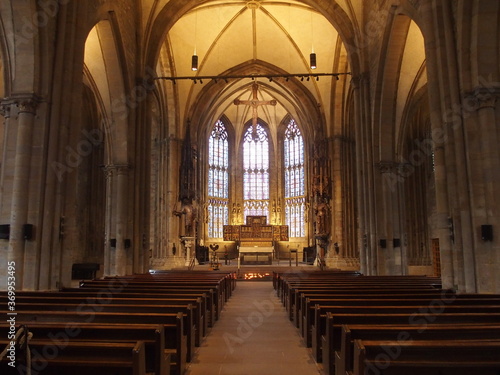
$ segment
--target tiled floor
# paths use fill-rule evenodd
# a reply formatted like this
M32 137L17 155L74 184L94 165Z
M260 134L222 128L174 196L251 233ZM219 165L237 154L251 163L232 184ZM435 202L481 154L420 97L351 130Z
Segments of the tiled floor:
M263 281L239 281L233 295L224 308L221 318L216 324L197 351L196 355L186 371L186 375L318 375L320 372L308 349L304 346L298 331L289 320L285 310L275 293L271 282Z

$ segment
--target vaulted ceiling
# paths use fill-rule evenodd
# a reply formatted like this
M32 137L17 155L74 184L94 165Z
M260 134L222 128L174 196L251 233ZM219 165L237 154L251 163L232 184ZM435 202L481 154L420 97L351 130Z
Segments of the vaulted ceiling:
M326 18L317 11L301 2L290 0L256 1L226 1L218 0L203 3L182 15L169 30L162 48L161 61L161 74L171 77L187 77L268 74L301 74L343 72L348 71L345 55L338 32ZM303 77L289 78L293 83L284 78L275 79L261 78L256 79L258 86L257 99L266 101L277 100L277 106L259 106L258 114L271 128L276 127L287 113L303 121L319 121L318 112L323 119L329 117L333 77L324 75L318 79ZM213 122L224 113L234 124L238 133L237 125L250 121L253 109L249 106L235 106L234 99L247 100L253 97L252 89L254 81L250 78L229 80L215 89L210 90L210 81L178 80L172 87L175 93L180 122L184 123L193 116L193 105L200 107L199 101L212 103L203 114L204 120ZM195 72L191 70L192 54L198 55L199 69ZM317 55L317 69L310 69L310 52ZM317 113L312 115L306 108L314 107Z

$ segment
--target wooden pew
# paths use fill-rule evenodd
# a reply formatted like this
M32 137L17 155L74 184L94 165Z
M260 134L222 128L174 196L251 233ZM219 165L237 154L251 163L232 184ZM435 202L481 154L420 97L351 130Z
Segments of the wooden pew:
M75 288L65 291L50 291L46 292L34 291L16 291L16 300L19 298L33 298L35 303L37 298L42 299L47 298L57 300L67 299L71 300L76 299L75 303L83 299L85 303L95 301L106 301L110 303L122 303L128 300L141 301L161 304L163 300L178 300L179 302L186 299L186 302L198 305L198 300L201 299L201 311L203 312L204 328L204 337L208 332L208 326L211 326L210 322L215 322L215 310L207 293L190 293L186 294L175 292L171 294L167 293L144 293L134 292L132 293L102 289L96 290ZM0 291L0 300L6 300L8 293Z
M324 337L317 337L318 331L314 326L313 333L313 350L313 355L318 362L322 362L322 346L325 345L324 353L331 352L327 343L330 343L341 335L340 327L343 325L361 325L365 324L370 325L408 325L424 331L430 324L497 324L500 320L500 313L484 313L480 312L464 313L449 313L445 312L441 313L388 313L370 314L364 313L334 314L327 312L322 323L321 319L319 324L325 324L324 330L326 331Z
M216 291L217 299L222 307L227 299L227 290L226 285L222 280L210 281L182 280L170 280L166 281L162 280L132 280L125 278L114 278L112 279L89 280L80 282L80 288L84 288L88 287L95 288L104 288L110 285L116 285L116 283L121 283L123 287L127 289L134 288L172 289L207 289L205 290L213 289Z
M425 329L408 325L341 325L341 339L339 343L330 342L330 349L324 356L323 366L325 374L334 375L346 374L346 371L353 371L354 365L354 340L360 340L381 341L385 340L401 342L419 340L479 340L486 339L488 340L500 338L500 324L431 324Z
M289 313L290 319L293 320L293 310L300 299L302 294L303 296L311 298L315 296L323 295L327 296L335 295L337 296L344 295L348 298L352 298L350 296L362 295L364 296L386 294L411 294L435 296L442 293L442 289L430 288L421 289L415 288L393 287L387 288L378 286L376 287L366 287L363 285L359 285L355 287L329 287L325 288L305 287L295 287L290 290L287 298L283 302ZM449 293L453 293L455 292L449 289Z
M432 375L497 375L500 370L500 340L485 340L481 341L469 340L458 341L440 340L434 340L428 341L422 340L402 342L398 341L376 341L354 340L354 366L353 375L381 374L388 375L404 374L413 375L421 374Z
M236 286L237 277L235 272L217 271L197 271L193 272L179 271L173 271L156 271L153 273L129 275L127 276L120 276L119 279L143 281L147 280L160 281L191 280L201 280L205 281L209 280L214 281L220 280L225 284L226 296L226 301L230 297ZM105 277L104 280L110 279L112 277Z
M73 311L30 311L16 310L16 324L24 324L28 326L32 323L46 322L61 323L69 323L76 325L81 323L120 324L142 324L146 323L164 326L165 332L165 348L172 356L176 362L174 366L177 374L181 375L184 371L187 358L187 338L184 332L183 323L184 317L182 313L139 313L101 312L88 310L79 312ZM7 316L8 311L0 311L0 314Z
M341 306L334 303L330 304L317 304L314 306L308 306L304 320L304 339L308 347L316 344L311 342L312 326L323 327L323 324L316 324L316 319L321 316L326 317L326 311L330 312L334 315L338 314L361 313L371 314L396 313L404 313L410 315L414 313L439 313L443 312L452 313L471 313L475 312L488 313L500 313L500 304L492 305L487 304L488 301L476 300L469 301L469 304L461 304L460 298L453 301L443 302L438 305L439 300L414 300L413 304L403 300L393 300L388 302L376 301L371 304L366 303L362 305L354 306L349 305ZM324 335L325 329L317 334ZM321 336L317 337L320 341Z
M171 358L170 351L166 353L165 342L165 326L153 324L119 324L67 323L31 322L27 328L33 335L30 344L37 344L41 342L46 345L45 352L53 352L65 347L68 342L84 341L101 342L135 342L140 341L144 342L145 349L146 371L158 375L169 375ZM6 323L0 323L0 337L7 338L10 326Z
M23 303L50 304L91 304L106 305L108 304L146 306L150 305L154 306L161 305L177 305L182 304L186 306L192 303L195 313L195 321L197 328L196 340L195 345L200 346L201 340L207 333L207 321L206 298L198 297L195 295L191 298L119 298L115 296L103 297L99 297L95 294L56 292L29 292L31 293L20 292L16 297L16 303ZM7 305L7 293L0 293L0 305L4 304Z
M180 312L183 314L183 320L184 334L187 339L186 361L190 362L195 350L196 323L195 318L197 312L191 304L185 305L138 305L108 304L92 304L88 303L80 304L56 303L51 303L48 301L45 303L24 303L16 301L16 310L24 312L28 312L37 313L47 311L63 311L76 312L85 315L92 314L96 312L131 313L136 313L147 314L152 313L165 314L176 314Z
M432 294L400 294L394 293L388 294L364 295L363 293L347 295L321 295L301 294L293 312L294 319L293 320L298 328L302 327L304 318L310 310L310 306L318 304L322 305L343 306L377 305L384 304L390 305L395 304L400 306L405 305L413 305L417 303L427 304L442 301L451 304L460 302L461 305L500 305L500 295L480 294L457 294L443 290Z
M30 344L30 350L33 355L31 367L38 375L90 375L146 375L144 342L124 342L120 343L112 342L67 342L64 347L58 347L56 351L48 351L52 344L50 340L39 340ZM26 365L19 360L14 369L9 365L7 360L0 362L1 375L20 374L26 374ZM2 347L7 343L7 339L1 338L0 343Z
M339 288L343 287L348 288L352 288L364 284L368 286L383 285L390 287L403 287L403 285L409 288L432 289L441 289L442 284L439 278L434 278L418 276L359 276L355 277L324 277L320 279L303 279L295 280L290 278L284 279L278 292L282 299L286 299L290 289L295 288L307 288L311 289L322 288L330 288L334 287Z
M145 287L126 287L119 284L111 284L98 287L64 288L61 289L62 292L81 293L93 293L99 295L108 295L125 297L148 297L148 298L172 296L176 295L182 297L193 294L198 296L207 295L207 310L210 312L209 317L208 326L212 327L219 318L221 310L221 300L220 296L215 289L211 288L177 287L165 287L161 288Z

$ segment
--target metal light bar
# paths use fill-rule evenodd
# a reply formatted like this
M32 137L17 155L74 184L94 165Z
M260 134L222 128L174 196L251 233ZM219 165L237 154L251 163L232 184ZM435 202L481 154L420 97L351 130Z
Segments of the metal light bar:
M213 80L216 82L219 80L223 80L227 82L230 79L244 79L249 78L253 80L260 78L265 78L271 81L276 78L283 78L287 80L290 78L299 78L302 80L305 78L315 78L319 81L319 77L334 77L338 80L340 75L351 75L350 71L345 73L307 73L285 74L262 74L240 75L212 76L185 76L171 77L163 76L151 78L154 80L168 80L174 83L178 80L192 80L196 84L199 80L201 84L203 80Z

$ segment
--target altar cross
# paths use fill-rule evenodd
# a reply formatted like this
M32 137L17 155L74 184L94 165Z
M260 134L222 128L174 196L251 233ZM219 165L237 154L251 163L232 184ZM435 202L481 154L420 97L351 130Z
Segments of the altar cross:
M258 119L257 108L263 105L270 105L274 106L277 104L277 100L261 101L258 100L258 84L254 83L252 86L252 100L243 100L235 99L233 104L238 105L242 104L244 105L248 105L252 107L252 119L253 135L256 136L256 131Z

